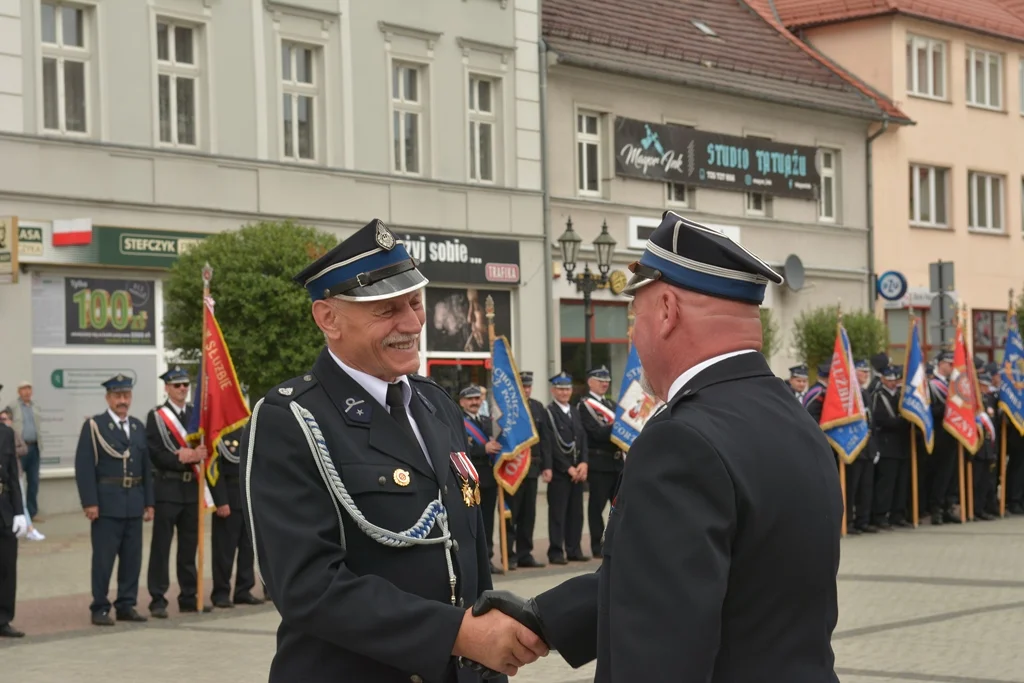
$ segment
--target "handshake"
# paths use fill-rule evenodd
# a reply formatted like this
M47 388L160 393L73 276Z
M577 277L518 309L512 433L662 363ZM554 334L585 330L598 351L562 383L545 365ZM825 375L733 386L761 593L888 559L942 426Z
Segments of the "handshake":
M488 590L480 596L471 611L466 612L452 652L459 657L459 665L475 671L485 680L505 675L514 676L520 667L535 661L549 652L549 639L545 637L543 625L534 599L523 599L508 591Z

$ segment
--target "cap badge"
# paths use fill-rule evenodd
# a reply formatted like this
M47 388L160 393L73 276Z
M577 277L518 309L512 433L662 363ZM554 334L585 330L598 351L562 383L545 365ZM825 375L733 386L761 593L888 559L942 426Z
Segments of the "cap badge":
M389 251L393 249L396 244L396 241L394 236L384 224L378 219L376 226L375 241L384 250Z
M396 469L393 474L393 479L396 484L403 487L410 485L411 480L409 472L403 469Z

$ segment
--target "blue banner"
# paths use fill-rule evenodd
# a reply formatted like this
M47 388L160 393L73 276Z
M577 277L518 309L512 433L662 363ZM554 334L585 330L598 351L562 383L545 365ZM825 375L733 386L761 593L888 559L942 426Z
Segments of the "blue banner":
M902 416L921 430L923 434L927 452L931 454L934 443L934 424L930 406L930 391L921 344L917 317L912 322L904 368L904 381L899 409Z
M489 399L491 403L490 418L502 429L496 441L501 445L501 453L492 457L495 478L510 495L514 495L530 467L531 457L530 447L537 443L539 439L520 380L519 373L506 338L498 337L493 343L491 351L492 366Z
M1005 413L1021 435L1024 435L1024 341L1021 336L1016 313L1011 311L1008 317L1008 331L1005 350L1000 373L1000 394L999 407Z
M626 453L660 403L658 399L645 393L641 387L642 367L635 346L630 349L623 377L610 439Z

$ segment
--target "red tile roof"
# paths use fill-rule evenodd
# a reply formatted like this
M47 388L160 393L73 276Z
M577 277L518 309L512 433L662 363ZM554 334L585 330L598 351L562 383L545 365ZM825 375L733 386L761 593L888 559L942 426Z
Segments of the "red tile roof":
M801 107L833 111L875 120L887 117L910 122L893 104L798 40L764 10L748 6L743 0L545 0L542 5L543 33L546 42L563 63L728 92ZM708 37L693 22L703 22L717 35Z
M783 23L792 29L849 21L888 14L901 14L952 25L1016 41L1024 41L1024 1L1020 0L771 0Z

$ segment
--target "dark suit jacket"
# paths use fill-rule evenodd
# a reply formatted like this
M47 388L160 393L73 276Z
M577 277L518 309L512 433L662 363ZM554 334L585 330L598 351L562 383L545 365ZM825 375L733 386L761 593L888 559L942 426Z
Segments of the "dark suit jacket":
M19 477L19 469L15 446L15 433L12 428L0 423L0 489L0 529L10 531L13 525L13 518L24 513Z
M154 483L156 500L162 502L198 504L198 483L193 479L187 482L180 479L163 478L160 472L193 472L192 464L182 464L176 454L180 446L175 439L175 435L164 425L162 419L155 411L164 406L158 406L147 414L146 436L150 459L154 470ZM187 427L192 408L186 405L183 427ZM164 405L176 410L168 400Z
M548 423L544 435L546 443L543 449L544 461L543 469L551 469L555 472L565 474L569 467L588 461L588 454L586 434L578 411L571 408L567 416L556 402L552 401L545 410L544 420ZM559 442L559 437L564 444L575 444L575 456L563 453Z
M218 457L216 461L216 466L219 472L216 484L211 487L211 495L216 506L228 505L232 511L242 511L242 500L239 479L241 475L239 464L241 453L241 445L248 425L225 435L218 444Z
M899 411L902 389L898 388L895 393L891 394L881 385L872 396L872 417L873 439L881 458L888 459L908 459L910 455L910 431L911 423L904 418Z
M334 683L339 680L408 683L414 674L431 683L477 683L480 679L468 669L458 669L451 652L465 612L492 582L480 507L464 503L460 477L451 462L451 453L465 451L466 440L461 411L442 388L425 378L410 376L413 393L409 414L418 425L430 454L429 464L419 445L402 431L387 410L341 369L324 349L310 373L274 388L257 404L241 446L243 512L256 549L257 565L282 618L269 683ZM382 545L361 530L328 487L331 476L311 451L305 431L290 408L293 402L309 411L318 423L330 462L357 507L371 523L396 532L411 528L441 491L455 550L456 604L452 604L444 545L421 545L399 548Z
M76 481L82 507L98 506L100 516L119 518L142 517L145 507L153 507L155 502L151 468L144 426L141 421L133 417L128 418L131 434L131 441L106 411L92 418L98 427L95 446L88 419L84 423L77 446L75 466ZM125 462L108 454L102 446L104 441L120 454L130 448L129 458ZM143 479L141 484L127 488L111 480L126 477Z
M466 430L463 423L462 432L465 436L467 452L480 477L482 488L495 488L497 483L494 477L492 466L484 445L479 444ZM477 414L475 423L489 440L492 436L493 424L490 417ZM462 418L474 419L467 413L460 410Z
M765 680L804 683L837 683L830 640L838 615L836 580L843 509L837 469L822 431L770 371L761 353L747 353L720 361L697 374L645 427L632 447L607 529L600 572L570 580L536 598L549 642L573 667L597 658L596 683L667 681L678 683L748 683Z
M612 422L606 422L601 414L588 407L585 402L586 398L595 399L589 393L578 402L576 407L585 432L586 437L589 471L617 472L621 471L623 462L620 449L610 439L612 428ZM616 406L613 402L605 398L600 398L602 405L611 410L614 415Z
M538 477L545 461L544 448L545 438L545 432L547 428L546 418L543 404L535 399L529 398L528 403L534 425L537 431L539 442L531 447L531 464L526 477L534 478Z

